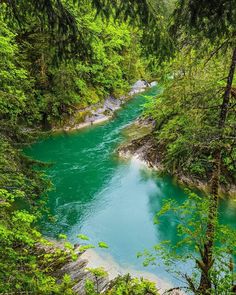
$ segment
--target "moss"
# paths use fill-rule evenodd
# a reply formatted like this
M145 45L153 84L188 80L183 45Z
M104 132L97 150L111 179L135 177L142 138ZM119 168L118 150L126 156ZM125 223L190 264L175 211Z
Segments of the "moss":
M140 124L136 122L135 122L124 129L122 133L125 137L126 138L126 142L128 142L128 143L132 141L143 137L151 133L153 128L151 125L152 124Z
M88 104L95 104L99 102L100 100L100 98L96 90L97 89L92 88L88 88L87 90L85 99Z
M73 125L80 124L78 123L83 123L85 121L86 117L91 115L91 111L87 110L82 110L84 111L79 111L75 113L73 121Z

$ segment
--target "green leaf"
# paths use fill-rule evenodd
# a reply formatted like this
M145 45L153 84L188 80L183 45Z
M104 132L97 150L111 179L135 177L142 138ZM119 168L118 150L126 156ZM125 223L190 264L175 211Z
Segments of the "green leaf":
M63 239L66 240L67 238L68 237L64 234L60 234L58 235L59 239Z
M99 242L98 245L100 248L109 248L109 246L104 242Z
M89 239L90 238L85 235L81 234L77 235L77 236L79 239L88 241Z
M86 251L86 250L95 248L95 246L91 244L83 246L79 246L81 247L79 248L81 252Z

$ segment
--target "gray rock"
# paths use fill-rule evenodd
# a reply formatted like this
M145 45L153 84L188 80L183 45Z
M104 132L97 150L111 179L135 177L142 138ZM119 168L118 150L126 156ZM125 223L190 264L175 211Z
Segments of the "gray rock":
M151 86L150 85L147 81L143 80L138 80L132 87L130 92L129 93L130 96L146 91L147 88Z
M79 254L81 251L79 246L77 249L75 245L75 253L78 253L78 258L74 262L70 257L69 252L64 247L64 245L55 241L51 241L51 244L48 245L44 244L37 244L36 246L38 254L47 253L53 254L58 249L65 250L68 255L63 262L58 262L55 267L52 274L56 277L58 282L62 281L64 275L67 274L70 276L73 283L73 289L76 294L81 295L86 295L85 288L85 284L88 279L95 283L95 285L98 289L99 293L106 289L109 283L109 279L108 275L103 277L97 278L87 269L88 265L88 260L83 258Z
M111 112L118 110L120 108L121 104L121 100L119 99L114 98L114 97L111 96L107 98L104 103L104 108L106 108L108 110L113 111Z
M142 89L148 87L148 82L147 82L143 80L139 80L132 86L132 90Z
M91 123L91 124L96 122L106 120L107 118L107 116L106 115L102 113L98 113L94 112L92 116L86 117L85 122L87 123Z

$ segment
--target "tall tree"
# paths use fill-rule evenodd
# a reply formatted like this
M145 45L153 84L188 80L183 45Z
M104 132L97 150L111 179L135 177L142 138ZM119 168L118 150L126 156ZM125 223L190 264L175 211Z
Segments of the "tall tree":
M213 251L214 242L215 238L215 222L217 217L218 209L219 180L220 179L222 160L222 144L224 144L224 132L226 120L228 114L229 108L229 104L236 64L236 48L234 48L230 67L225 90L222 100L222 104L220 108L219 118L218 125L218 132L216 140L217 141L216 146L214 153L214 163L213 167L211 183L211 187L212 201L209 208L209 213L207 227L206 232L207 240L203 247L201 254L203 264L198 261L198 263L202 271L201 279L199 288L199 292L203 294L208 294L211 289L211 285L210 272L212 266L214 262Z
M236 6L234 1L223 0L217 1L194 1L187 0L185 1L179 1L176 9L174 13L175 17L175 22L172 32L179 32L180 34L184 31L190 37L197 37L198 43L203 37L208 39L214 46L214 49L211 55L212 56L224 48L228 47L232 47L232 57L221 105L218 118L218 131L215 139L214 162L211 181L211 191L212 199L209 211L206 233L207 240L203 247L201 250L201 255L202 261L197 261L202 271L200 283L198 291L202 294L209 294L211 291L211 285L210 272L214 262L213 251L213 247L215 239L215 222L217 217L218 207L219 182L222 160L222 148L225 139L224 136L226 119L229 111L229 104L235 70L236 60Z

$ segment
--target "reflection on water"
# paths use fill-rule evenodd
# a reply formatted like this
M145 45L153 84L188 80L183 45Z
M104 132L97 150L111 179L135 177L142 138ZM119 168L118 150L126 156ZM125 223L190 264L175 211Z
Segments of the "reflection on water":
M136 257L136 253L152 246L163 240L177 241L176 229L177 221L171 214L165 216L160 224L154 225L153 220L155 213L160 209L163 198L173 198L180 203L185 195L182 189L174 183L170 176L158 177L156 173L144 167L142 163L136 160L128 161L120 161L115 154L115 148L122 140L121 129L138 117L142 109L142 105L145 101L145 96L138 96L126 105L124 109L120 110L112 121L101 125L68 134L62 134L50 137L39 142L25 152L37 159L56 163L48 169L47 174L51 177L56 189L49 194L48 206L52 215L56 218L56 222L52 224L44 217L40 223L43 233L51 237L57 237L59 233L65 233L72 242L78 242L76 236L80 233L88 235L94 244L100 241L105 241L109 246L107 252L113 256L116 261L122 265L130 266L142 270L142 263ZM232 204L223 201L221 208L221 215L223 221L235 226L236 206L232 210ZM161 276L166 277L162 266L158 268L150 267L149 270ZM152 96L159 90L155 88L146 94Z

